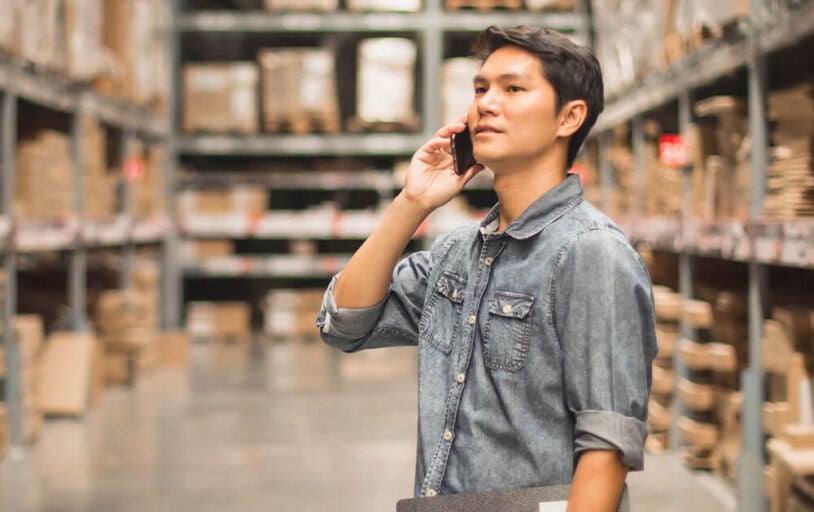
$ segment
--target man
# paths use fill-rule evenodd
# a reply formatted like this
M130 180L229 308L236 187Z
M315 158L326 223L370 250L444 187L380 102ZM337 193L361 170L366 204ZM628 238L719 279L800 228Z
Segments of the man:
M405 185L378 226L329 286L318 322L324 341L345 351L397 345L419 346L419 426L415 494L421 496L572 483L569 511L615 511L628 470L642 470L651 364L656 352L651 286L645 266L612 221L584 201L579 177L566 173L603 106L601 69L590 51L549 30L527 27L502 30L492 27L479 35L473 52L484 61L474 81L474 98L466 117L478 162L460 177L454 173L449 153L451 136L465 129L464 118L442 128L413 156ZM454 197L484 165L493 170L498 203L479 225L468 225L438 239L430 251L415 253L399 261L412 234L428 214Z

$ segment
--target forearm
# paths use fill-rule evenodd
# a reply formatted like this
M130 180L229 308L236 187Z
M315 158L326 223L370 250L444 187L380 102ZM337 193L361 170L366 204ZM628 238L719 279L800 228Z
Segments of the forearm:
M573 480L567 508L568 512L616 512L620 500L628 469L622 462L618 452L610 450L593 450L582 453L579 459Z
M386 212L382 220L374 231L353 256L340 275L334 287L334 299L338 308L361 308L373 306L384 299L388 291L392 273L417 228L429 214L429 210L400 194L395 199Z

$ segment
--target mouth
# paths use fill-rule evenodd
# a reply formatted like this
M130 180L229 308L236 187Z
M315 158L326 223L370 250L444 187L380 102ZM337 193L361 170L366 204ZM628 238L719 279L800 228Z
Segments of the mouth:
M490 125L478 125L475 129L475 135L484 134L493 134L502 133L498 129Z

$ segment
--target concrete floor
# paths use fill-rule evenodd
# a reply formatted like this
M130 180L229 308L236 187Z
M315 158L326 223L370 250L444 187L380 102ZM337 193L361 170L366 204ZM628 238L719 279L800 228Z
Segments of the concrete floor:
M292 345L242 344L193 346L189 371L165 370L142 378L135 388L107 390L101 406L82 420L49 420L38 444L10 454L0 464L0 510L8 512L145 511L383 512L395 510L395 500L411 495L415 456L415 352L409 349L390 349L345 356L320 344ZM734 489L713 475L689 472L674 455L648 455L645 472L631 474L628 480L634 511L662 511L725 512L734 510Z

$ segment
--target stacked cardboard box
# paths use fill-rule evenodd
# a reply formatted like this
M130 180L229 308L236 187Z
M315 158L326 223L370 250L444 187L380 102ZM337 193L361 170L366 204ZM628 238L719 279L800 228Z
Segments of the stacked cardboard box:
M473 78L479 71L480 63L477 59L465 57L448 59L444 61L442 75L442 90L444 123L451 123L467 112L474 96L472 82Z
M680 296L668 287L660 286L653 287L657 323L656 331L659 350L656 359L653 364L653 372L651 396L648 406L648 420L649 434L647 442L647 449L658 454L669 446L668 432L671 427L674 384L673 354L679 330L682 300Z
M127 290L108 290L99 295L95 308L94 321L97 334L103 345L104 380L107 385L115 385L134 381L138 370L149 370L155 367L157 362L159 285L158 266L153 262L145 260L137 263L133 271L133 287Z
M233 132L250 135L258 132L258 95L259 73L257 65L252 62L186 64L183 74L184 102L183 128L186 133L202 132L225 133Z
M525 5L528 10L537 11L543 10L572 11L576 9L576 0L525 0Z
M8 449L10 441L9 436L9 428L7 412L4 402L0 401L0 459L2 459Z
M810 83L795 87L770 93L769 98L770 117L773 122L772 135L771 161L768 172L768 189L764 211L765 217L776 219L792 219L803 216L807 217L814 216L814 87Z
M750 179L748 121L745 100L730 96L714 96L695 103L695 114L702 118L715 119L714 133L715 153L704 155L704 167L703 190L705 208L700 217L707 220L733 218L748 218Z
M116 72L98 82L98 86L106 92L117 95L140 104L163 104L166 99L166 93L169 89L169 67L165 48L169 35L169 5L159 0L104 0L104 25L103 36L104 44L112 54L116 65Z
M41 353L44 342L44 329L42 317L35 315L19 315L14 320L14 332L15 340L19 349L19 374L20 394L23 414L22 433L24 442L35 442L39 437L42 429L43 417L42 405L39 397L41 382L42 368Z
M690 377L678 383L678 398L689 413L679 421L681 437L686 444L683 455L686 463L693 468L714 469L734 480L741 443L740 426L740 414L742 402L738 380L739 372L746 364L747 339L746 335L747 307L742 294L726 290L700 289L699 294L709 300L686 300L682 307L682 319L696 331L692 338L681 340L679 346L679 358L688 369Z
M372 38L364 40L360 43L358 50L357 103L357 120L364 124L395 124L411 129L418 128L418 117L414 105L415 71L417 51L415 42L410 39L390 37L388 38Z
M234 255L234 243L232 240L220 239L205 239L203 240L186 240L182 243L180 260L190 263L200 262L212 258Z
M609 157L612 166L615 185L610 207L607 212L613 216L623 216L631 213L632 204L634 193L633 158L630 137L630 130L628 125L624 124L616 127L612 130L612 139Z
M244 302L190 302L187 306L187 330L190 337L200 339L226 339L245 340L251 335L251 310L250 305Z
M96 220L106 219L114 216L117 209L116 186L118 180L116 174L108 172L106 160L106 132L97 119L85 117L81 120L82 146L82 156L84 164L84 189L85 219Z
M269 202L269 191L264 188L245 186L237 186L230 189L214 189L184 190L179 195L179 211L181 216L188 219L203 216L222 216L229 215L252 216L259 216L267 211Z
M710 173L706 172L709 163L708 156L717 154L717 143L714 126L709 124L691 123L688 127L684 142L687 154L687 164L691 169L691 193L690 216L696 219L713 220L715 210L715 182L708 180L708 177L715 178L720 174L720 158L710 166Z
M340 129L339 111L335 73L335 55L330 49L277 48L261 50L258 58L261 71L263 124L264 130L268 132L277 132L286 129L296 133L319 131L335 133Z
M264 332L274 340L293 341L302 341L316 338L319 334L315 324L316 318L320 310L325 289L276 289L268 292L264 302Z
M73 201L74 179L69 137L63 133L49 130L37 132L34 138L23 140L19 143L17 157L16 202L16 213L19 219L35 221L48 221L63 220L74 215Z

